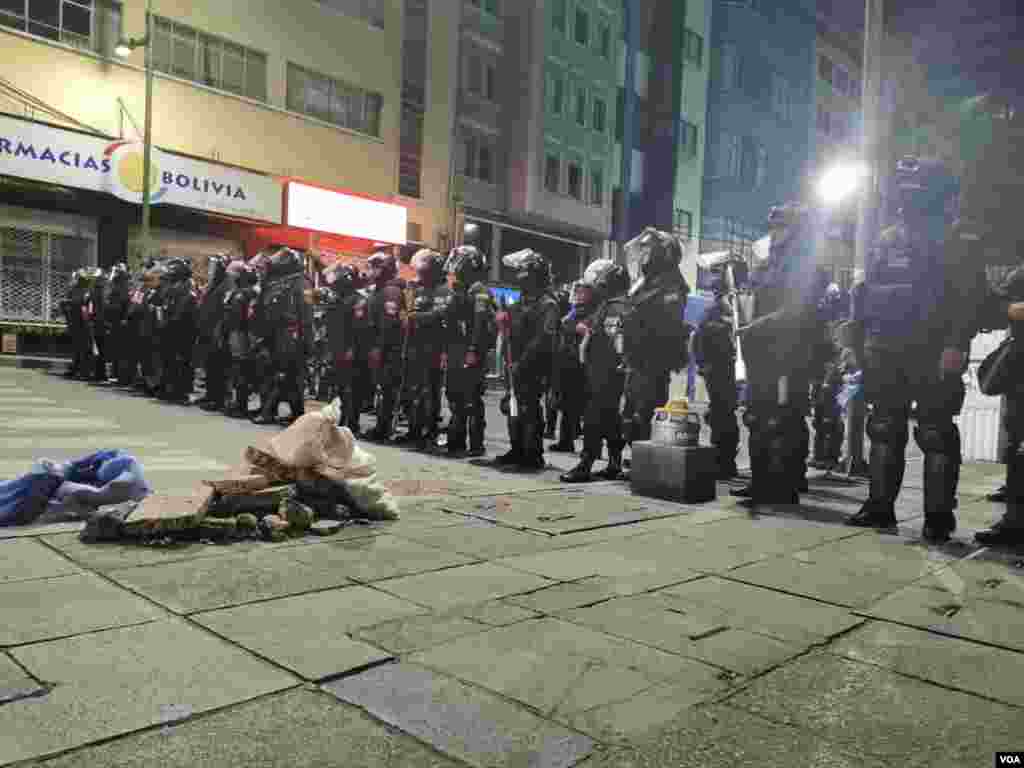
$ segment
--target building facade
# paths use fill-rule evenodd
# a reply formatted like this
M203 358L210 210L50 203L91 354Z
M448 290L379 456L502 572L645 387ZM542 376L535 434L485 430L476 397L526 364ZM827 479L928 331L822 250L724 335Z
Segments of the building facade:
M701 232L701 205L706 128L705 121L709 69L707 43L711 22L711 4L706 0L628 0L624 3L623 50L618 75L618 104L616 124L617 158L621 164L616 173L614 240L622 244L648 226L673 231L695 245Z
M153 236L163 254L186 247L243 251L255 232L265 240L305 244L302 236L281 229L324 233L308 240L311 251L334 236L338 251L356 243L371 246L382 230L400 221L403 229L382 242L445 247L453 240L450 204L451 131L457 42L457 0L302 0L284 5L264 0L153 0L152 66L155 72L152 103L152 138L156 173L152 216ZM68 274L78 261L107 264L124 259L138 236L139 202L108 187L130 162L124 160L98 184L52 173L70 156L31 167L21 162L28 139L14 141L12 152L5 152L4 137L33 135L70 146L99 140L114 144L141 141L145 102L144 48L138 47L127 59L115 58L114 47L121 37L142 38L146 31L145 0L11 0L0 4L0 49L5 65L0 77L0 112L7 130L0 140L0 269L32 263L33 239L52 219L54 236L77 229L92 243L59 270ZM261 210L210 205L210 179L223 191L233 173L255 188L272 179L279 197ZM170 192L157 199L170 167L192 169L171 175ZM387 222L368 220L398 208L405 211ZM48 306L60 288L45 288ZM192 198L175 184L183 178ZM351 196L324 197L343 189Z
M810 189L815 159L815 53L816 21L814 0L712 0L710 65L707 110L706 151L702 198L701 251L710 251L732 246L743 250L766 233L765 223L771 205L804 198Z
M603 0L464 0L462 8L459 69L457 87L455 186L465 238L478 244L491 257L493 283L507 283L500 264L500 256L529 246L550 257L558 283L575 280L591 257L605 252L611 227L615 158L615 87L622 19L621 3Z

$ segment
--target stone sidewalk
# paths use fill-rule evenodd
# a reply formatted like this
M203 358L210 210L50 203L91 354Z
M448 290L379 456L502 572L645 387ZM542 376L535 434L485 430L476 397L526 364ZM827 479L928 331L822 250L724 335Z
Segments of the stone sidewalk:
M866 495L863 485L818 476L800 508L773 508L750 516L720 485L718 501L693 507L634 497L619 483L567 488L557 482L557 469L525 476L379 446L369 446L403 509L399 522L344 528L336 538L167 547L81 544L75 523L0 530L0 765L95 766L467 766L511 768L581 766L990 766L995 751L1024 748L1024 558L976 548L969 537L1000 512L983 498L1000 481L1000 466L964 467L957 539L938 549L919 544L921 491L910 486L900 499L900 536L881 536L840 525ZM97 447L130 447L159 491L182 494L238 460L245 445L274 431L22 369L1 368L0 381L0 476L12 477L40 455L72 456Z

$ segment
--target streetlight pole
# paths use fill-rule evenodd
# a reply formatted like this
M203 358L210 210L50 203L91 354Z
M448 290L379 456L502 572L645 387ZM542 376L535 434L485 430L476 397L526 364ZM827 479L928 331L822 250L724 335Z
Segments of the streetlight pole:
M140 235L143 261L148 257L150 249L150 223L152 182L151 178L152 132L152 92L153 88L152 41L153 24L151 9L152 0L147 0L146 7L146 30L144 38L144 54L145 78L143 179L142 222Z
M862 140L862 157L869 174L859 199L855 246L855 267L865 276L869 266L869 245L874 236L879 200L879 186L884 170L881 166L884 160L880 151L880 136L882 73L882 58L884 34L884 0L865 0L865 23L863 57L862 102L863 125ZM864 441L866 405L861 397L850 402L847 429L847 470L850 475L864 474L867 468L864 456Z

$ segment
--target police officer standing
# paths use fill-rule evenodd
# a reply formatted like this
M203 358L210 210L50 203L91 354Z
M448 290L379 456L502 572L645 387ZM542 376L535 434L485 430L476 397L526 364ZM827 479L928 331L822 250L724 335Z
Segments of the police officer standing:
M628 272L610 259L600 259L588 265L581 282L590 289L597 309L586 318L581 318L573 330L581 339L579 353L589 395L584 413L583 448L578 465L560 477L562 481L572 483L590 482L595 477L605 480L618 480L622 478L622 454L625 443L623 439L620 407L625 377L623 324L630 311ZM602 443L606 443L609 457L607 468L592 476L593 463L601 456Z
M106 304L108 279L106 273L101 269L97 269L92 273L93 280L90 292L90 300L89 313L93 342L93 369L91 373L92 381L98 383L106 383L108 374L107 369L107 327Z
M714 301L705 311L695 332L693 342L693 353L698 365L698 372L704 379L709 399L707 418L711 431L711 442L716 451L719 480L731 479L737 475L736 458L738 452L740 433L736 412L738 401L736 370L737 353L733 305L729 301L729 293L736 288L729 285L726 269L734 265L726 265L719 269L714 288ZM746 266L741 261L735 267Z
M193 291L191 262L183 258L173 258L167 262L161 281L163 320L164 324L161 336L161 348L163 360L160 399L178 404L188 405L194 383L193 355L198 329L198 302Z
M62 307L71 339L73 352L72 364L64 375L68 378L78 378L87 377L90 373L91 355L87 316L89 295L87 278L84 270L76 270L72 275L68 296L62 303Z
M819 321L823 331L820 350L814 365L816 377L812 384L814 442L812 466L818 469L833 470L839 465L845 431L838 398L843 382L842 350L837 342L840 327L848 316L849 300L844 301L838 285L830 283L819 305Z
M357 293L358 273L350 266L337 264L328 268L324 274L326 287L320 289L320 301L324 304L327 335L328 362L332 372L333 386L342 403L342 410L338 426L347 426L355 434L359 434L359 408L355 395L353 371L355 367L355 345L353 321L353 300Z
M487 264L483 255L474 245L464 245L451 250L444 270L451 275L452 301L447 334L447 365L445 389L451 413L447 437L447 452L453 457L465 454L469 443L468 456L479 457L485 455L484 439L486 426L484 396L486 385L485 362L496 341L496 302L482 281L487 272Z
M960 238L956 227L949 226L957 219L958 180L940 162L908 157L898 162L893 187L899 209L897 223L884 232L858 307L854 308L855 328L862 333L859 348L863 364L865 397L872 408L866 431L871 439L869 499L849 522L853 526L893 529L896 525L895 502L903 482L911 403L917 402L916 441L924 453L924 540L937 543L948 541L956 526L954 511L961 459L960 433L953 419L961 410L965 395L963 376L985 293L985 275L980 262L959 258L959 249L948 246Z
M511 449L494 460L497 466L512 466L530 470L545 468L542 439L544 428L543 400L550 381L556 336L560 319L557 300L550 292L551 274L549 261L543 256L529 248L503 257L503 266L515 272L515 279L521 293L521 300L510 307L508 315L509 379L511 386L508 408Z
M225 298L230 285L227 276L228 259L222 254L210 256L208 263L206 289L199 307L198 343L205 377L206 396L198 403L203 411L221 411L224 406L227 369L230 361L230 353L223 345L224 336L223 325L225 314Z
M977 533L975 539L984 546L1017 548L1024 547L1024 350L1024 265L1010 273L986 307L988 317L983 325L992 329L1009 326L1012 343L1016 347L1011 354L1011 369L1006 377L1004 423L1006 436L1003 458L1007 467L1003 498L1006 505L1005 514L991 529Z
M649 227L625 246L627 265L633 283L630 292L630 310L624 321L624 354L627 371L623 417L624 436L627 443L650 440L654 410L668 402L670 372L684 369L688 361L689 326L682 320L690 288L680 271L682 252L679 240L671 234Z
M105 323L107 327L107 337L106 352L112 368L111 375L122 385L130 385L134 379L130 364L133 359L132 346L129 330L129 313L131 306L131 277L125 264L119 263L111 269L107 285L105 301Z
M585 324L596 308L593 286L581 280L574 285L572 309L562 318L556 349L557 355L554 367L554 386L556 401L561 417L558 442L549 445L548 449L555 452L573 453L582 415L586 409L586 404L590 395L580 356L580 344L583 336L578 332L580 324Z
M251 319L255 312L255 306L258 295L257 286L258 277L255 270L242 261L233 261L227 268L221 343L227 354L227 369L225 379L225 393L231 395L224 414L232 418L249 418L249 413L251 352Z
M382 251L374 254L368 262L372 290L369 298L368 309L372 334L371 346L367 354L367 366L372 377L374 390L379 390L379 400L376 410L377 423L369 439L380 441L389 441L394 433L394 422L396 402L402 388L407 335L405 324L405 282L398 277L398 263L394 255Z

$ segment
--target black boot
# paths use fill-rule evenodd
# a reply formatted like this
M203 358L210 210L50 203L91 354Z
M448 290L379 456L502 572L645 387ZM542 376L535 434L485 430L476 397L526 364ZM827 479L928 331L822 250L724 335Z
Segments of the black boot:
M580 461L573 469L566 473L560 475L560 481L568 483L585 483L594 481L591 471L594 461L590 454L585 451L581 454Z
M924 497L925 517L922 538L931 543L944 543L949 540L956 527L954 511L956 490L959 473L959 457L943 454L931 453L924 456Z
M622 459L623 445L614 445L609 442L608 451L609 455L608 462L605 468L599 472L593 475L601 480L610 481L619 481L625 479L626 476L623 470Z
M904 444L872 442L869 461L870 481L869 497L858 513L847 520L847 524L856 527L874 528L889 532L895 532L897 525L895 514L895 502L902 484L905 470L905 451Z
M467 424L469 444L469 450L467 455L473 457L481 457L486 455L485 440L485 420L482 413L471 413L468 419Z

